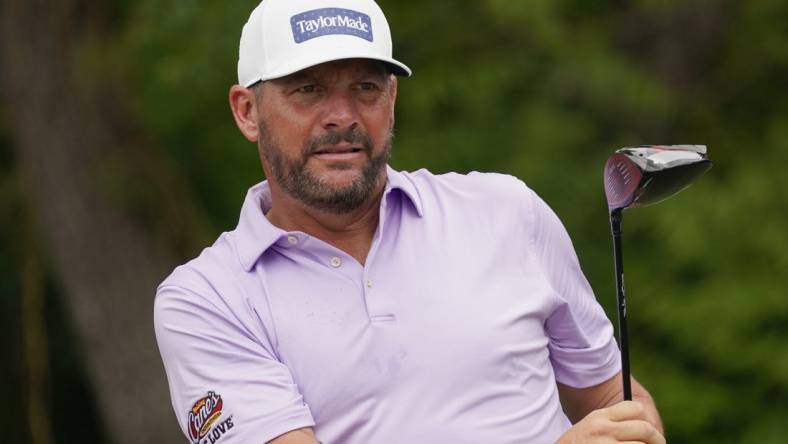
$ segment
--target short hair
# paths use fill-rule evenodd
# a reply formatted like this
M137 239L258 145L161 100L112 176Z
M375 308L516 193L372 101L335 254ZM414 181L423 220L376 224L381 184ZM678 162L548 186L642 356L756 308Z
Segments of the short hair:
M261 100L262 96L262 89L263 81L258 81L248 87L248 89L252 90L254 94L255 98L255 99L258 103Z

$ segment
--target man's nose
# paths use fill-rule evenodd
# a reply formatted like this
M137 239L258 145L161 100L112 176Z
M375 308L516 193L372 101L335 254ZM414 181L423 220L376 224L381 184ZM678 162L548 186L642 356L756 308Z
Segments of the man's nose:
M323 120L323 127L327 130L344 130L352 127L358 124L359 118L357 105L354 101L351 92L334 92L329 97L325 104L326 108Z

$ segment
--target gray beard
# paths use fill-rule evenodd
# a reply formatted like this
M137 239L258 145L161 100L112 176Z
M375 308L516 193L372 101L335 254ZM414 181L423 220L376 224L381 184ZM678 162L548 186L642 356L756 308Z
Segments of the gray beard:
M283 191L293 198L314 209L335 214L346 214L359 208L373 196L390 156L392 137L390 133L385 142L383 151L378 156L372 156L372 142L367 134L354 129L343 133L333 132L306 142L299 158L289 159L272 138L265 123L261 121L257 123L261 135L258 144L261 154L267 162L276 181ZM346 187L335 187L320 180L305 166L309 157L320 145L334 145L343 142L361 144L369 159L363 167L361 177ZM335 169L348 169L349 165L337 164Z

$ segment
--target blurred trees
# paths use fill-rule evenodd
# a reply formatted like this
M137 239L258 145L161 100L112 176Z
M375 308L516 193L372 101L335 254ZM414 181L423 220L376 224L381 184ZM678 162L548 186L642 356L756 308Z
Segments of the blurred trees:
M414 78L401 80L393 166L403 169L503 171L522 178L554 207L571 232L583 266L600 300L613 315L612 261L601 181L603 160L615 148L646 143L707 143L716 167L691 189L658 206L626 213L624 230L634 372L654 394L662 409L670 442L782 442L788 429L788 300L785 296L788 240L788 179L779 171L788 158L788 4L779 0L736 2L719 0L596 2L573 0L438 2L380 0L394 33L395 55L414 69ZM108 421L112 442L164 442L138 434L120 435L118 412L147 411L127 427L157 429L174 420L163 386L144 382L163 377L151 339L150 304L155 284L177 263L195 255L221 231L233 228L245 189L262 178L254 147L237 134L226 104L226 89L234 83L238 36L254 1L164 1L114 2L63 0L54 8L41 2L5 1L3 5L3 108L0 112L1 181L0 222L3 227L3 319L11 329L9 350L26 363L20 345L28 334L10 313L21 313L25 271L33 243L46 278L39 292L50 307L64 301L55 319L73 319L81 348L49 346L53 381L63 378L55 364L67 356L86 357L88 381L99 396L98 421ZM152 397L142 405L114 405L116 397ZM14 381L30 375L20 365L4 371ZM11 394L26 405L31 396L21 389ZM56 442L87 441L82 437L57 435ZM70 388L52 385L51 401ZM54 322L45 316L51 342ZM21 226L30 226L30 236L19 234ZM79 413L53 412L71 418Z
M42 1L8 0L3 3L2 70L9 124L15 153L17 180L25 199L24 209L33 212L42 237L31 243L28 224L18 228L26 245L22 270L23 321L26 345L30 424L35 442L46 442L48 421L41 409L43 367L39 359L29 358L45 350L44 334L33 322L43 319L42 279L35 245L45 246L56 270L83 352L88 378L97 393L98 406L111 434L118 443L175 441L180 439L168 406L167 389L151 328L151 299L156 285L174 264L177 241L199 234L188 195L178 195L178 171L170 173L161 169L165 164L136 132L123 104L122 78L105 62L90 65L91 52L109 51L100 40L113 33L99 4L63 0L54 6ZM154 228L172 222L166 241L161 243Z

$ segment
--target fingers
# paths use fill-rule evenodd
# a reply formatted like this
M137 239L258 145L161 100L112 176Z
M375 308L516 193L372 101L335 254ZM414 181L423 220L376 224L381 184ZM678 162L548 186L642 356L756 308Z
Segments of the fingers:
M641 403L633 401L625 401L599 411L598 412L612 422L612 435L618 442L644 442L648 444L665 444L665 439L663 436L649 420L648 413L646 409Z
M565 433L559 443L612 443L665 444L665 439L656 427L648 419L648 412L644 406L637 402L625 401L606 408L594 411L589 414Z
M644 442L648 444L665 444L665 439L653 425L644 420L629 420L614 423L615 425L613 433L613 437L620 442Z
M613 435L617 441L624 442L628 441L637 442L644 442L648 444L665 444L665 439L662 435L649 420L647 411L641 403L633 401L625 401L602 410L605 416L614 423L614 428Z
M621 421L637 419L646 421L648 419L645 407L641 403L634 401L623 401L612 406L601 410L602 413L603 411L609 420L616 421Z

